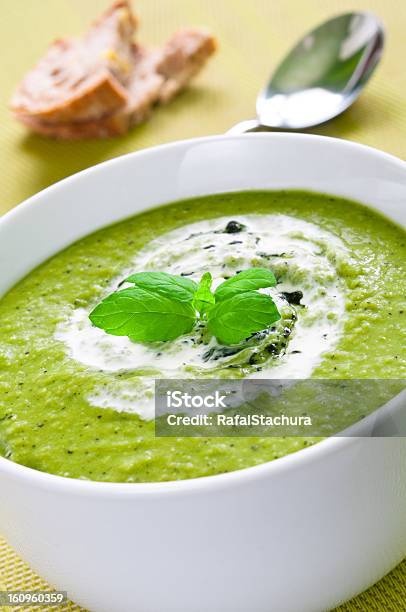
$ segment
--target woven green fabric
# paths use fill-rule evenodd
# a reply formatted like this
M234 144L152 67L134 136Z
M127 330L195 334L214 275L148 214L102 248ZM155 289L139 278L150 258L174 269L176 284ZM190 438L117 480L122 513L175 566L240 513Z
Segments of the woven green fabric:
M385 150L402 158L406 158L406 71L404 66L406 18L406 3L392 0L238 0L137 0L136 7L141 17L140 39L148 43L160 43L177 28L186 25L207 25L217 36L221 45L218 54L191 88L166 107L158 109L149 122L133 130L126 136L111 140L74 143L55 142L30 134L11 117L7 104L13 89L24 73L43 52L53 37L82 32L90 19L110 3L106 0L3 0L1 8L0 31L2 54L0 61L0 168L1 186L0 213L5 212L29 196L64 177L101 161L142 148L174 140L224 132L237 122L254 117L256 94L277 62L289 47L304 31L323 19L343 11L358 9L372 10L382 17L387 27L388 41L382 64L361 99L345 115L311 132L351 139ZM367 592L339 608L339 612L406 612L406 561ZM0 585L9 589L30 588L46 588L46 584L27 567L4 542L0 539ZM77 605L70 604L60 610L81 610Z
M406 560L374 586L351 601L337 608L334 612L406 612L406 607ZM50 586L33 572L27 564L23 562L0 536L0 589L15 590L19 589L23 590L28 589L49 590ZM50 610L61 612L86 612L81 608L73 603L69 603L56 608L41 607L41 610ZM15 611L21 609L14 607L9 609ZM38 608L32 608L33 612L38 611ZM7 612L3 607L2 612ZM28 607L23 609L27 611Z

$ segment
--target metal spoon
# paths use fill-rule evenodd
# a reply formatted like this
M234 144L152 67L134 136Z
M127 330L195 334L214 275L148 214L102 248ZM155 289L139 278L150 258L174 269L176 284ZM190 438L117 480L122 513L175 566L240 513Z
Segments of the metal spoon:
M243 133L249 131L258 131L269 128L295 130L312 127L325 122L340 114L352 104L360 94L380 60L384 44L384 27L376 16L368 12L355 12L344 14L327 21L305 35L303 39L292 49L273 74L268 84L258 95L256 109L258 119L239 123L228 133Z

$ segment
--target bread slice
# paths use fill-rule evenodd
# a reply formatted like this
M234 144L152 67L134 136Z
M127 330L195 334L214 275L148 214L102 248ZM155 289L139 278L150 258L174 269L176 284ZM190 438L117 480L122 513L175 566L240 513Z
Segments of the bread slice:
M190 82L190 81L202 68L205 64L208 58L216 51L217 45L216 39L207 31L203 29L193 28L185 28L175 33L161 51L159 60L156 65L156 70L164 79L160 92L159 98L160 102L165 103L173 97Z
M126 87L128 99L126 105L119 110L94 120L62 122L55 124L29 115L19 114L18 119L35 132L58 139L74 139L110 137L126 133L129 128L146 120L156 104L167 102L189 83L190 79L199 71L216 49L216 41L210 33L200 29L183 29L175 34L163 48L150 50L133 44L132 55L132 70Z
M128 101L126 86L132 73L132 42L136 26L136 20L127 1L123 0L115 3L90 29L82 39L68 39L58 40L53 43L44 57L26 76L18 88L11 102L11 109L17 116L24 115L24 121L45 122L49 124L58 124L73 121L93 121L110 114L125 106Z

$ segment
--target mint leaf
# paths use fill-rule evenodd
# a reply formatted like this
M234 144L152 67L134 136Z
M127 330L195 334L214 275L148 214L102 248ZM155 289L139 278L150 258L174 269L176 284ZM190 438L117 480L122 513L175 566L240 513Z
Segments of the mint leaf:
M221 344L230 345L239 343L248 337L253 333L264 329L270 326L271 324L280 319L280 315L274 302L269 296L252 291L246 291L219 302L208 314L208 326L209 330L217 339Z
M215 304L215 300L214 296L211 291L212 277L210 273L206 272L201 278L196 292L194 296L193 303L194 306L201 316L205 315Z
M137 286L148 291L152 291L159 294L186 302L192 300L198 286L193 280L181 276L173 275L163 272L141 272L133 274L124 280L123 282L133 283Z
M96 326L113 335L124 336L129 336L131 340L138 342L148 342L173 340L182 335L191 331L196 321L196 313L190 301L172 298L167 295L145 289L139 286L135 286L114 293L105 298L89 315L91 322Z
M264 268L252 268L250 269L244 270L227 280L217 287L214 295L217 302L228 299L243 292L256 290L261 288L272 287L276 285L276 279L272 271Z

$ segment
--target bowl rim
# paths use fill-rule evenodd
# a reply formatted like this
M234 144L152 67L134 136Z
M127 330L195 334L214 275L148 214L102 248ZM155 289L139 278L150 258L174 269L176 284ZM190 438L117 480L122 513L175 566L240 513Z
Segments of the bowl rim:
M42 489L61 491L78 495L113 496L137 497L173 494L189 494L224 489L249 482L282 475L287 471L298 469L320 460L327 455L339 453L348 447L358 445L363 438L357 437L331 437L272 461L226 473L188 479L160 482L128 483L93 481L55 475L22 465L0 456L0 474L19 479L24 484L36 485ZM214 135L180 140L151 147L119 156L94 165L54 183L20 203L0 217L0 227L19 217L27 209L35 205L45 196L55 194L67 185L97 172L103 172L105 167L110 167L130 158L134 159L154 155L161 151L175 149L191 145L233 140L294 140L298 139L325 143L329 146L336 146L348 151L358 151L373 157L378 161L386 161L404 171L406 176L406 162L395 156L364 144L333 137L293 132L258 132L239 135L235 134Z

